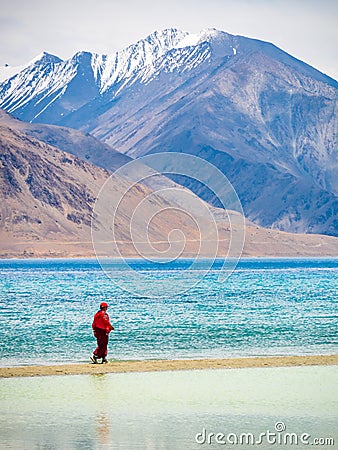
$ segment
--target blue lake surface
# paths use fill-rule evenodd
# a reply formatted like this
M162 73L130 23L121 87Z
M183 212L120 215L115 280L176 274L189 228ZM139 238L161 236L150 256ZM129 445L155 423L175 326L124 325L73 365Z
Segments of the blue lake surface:
M190 271L191 260L179 260L167 263L130 260L130 273L116 261L106 262L112 277L107 276L95 259L82 259L0 260L0 336L1 342L0 365L43 364L86 361L95 347L95 341L91 329L92 318L102 300L107 301L110 306L108 311L115 329L110 338L108 358L115 359L210 358L215 357L307 354L328 354L337 352L337 335L338 259L242 259L229 277L220 282L219 274L223 267L223 260L215 260L207 273L199 277L200 266ZM169 288L165 295L158 299L135 291L135 272L146 276L148 291L160 280ZM184 287L178 295L171 295L170 283ZM200 279L189 291L191 275ZM134 286L130 291L123 289L129 283Z

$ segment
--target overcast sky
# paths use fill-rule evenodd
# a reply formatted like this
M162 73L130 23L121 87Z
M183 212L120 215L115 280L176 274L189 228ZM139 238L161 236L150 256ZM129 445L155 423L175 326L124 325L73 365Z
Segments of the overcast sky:
M6 0L0 0L0 64L22 65L43 51L54 54L64 59L70 57L77 51L84 50L100 53L111 53L145 37L155 30L171 27L177 28L190 32L197 32L204 28L214 27L227 32L260 39L272 42L284 50L338 80L338 0L155 0Z

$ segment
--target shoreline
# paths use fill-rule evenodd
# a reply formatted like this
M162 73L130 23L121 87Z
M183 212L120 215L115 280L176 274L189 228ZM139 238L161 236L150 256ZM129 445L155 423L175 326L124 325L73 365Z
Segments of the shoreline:
M51 256L53 255L45 256L11 256L7 257L0 254L0 261L11 261L15 260L20 261L49 260L94 260L98 261L98 259L119 261L122 260L144 260L144 257L125 256L98 256L100 257L94 256ZM338 254L334 255L295 255L287 255L248 255L237 257L220 256L214 257L203 256L201 259L209 260L211 259L215 260L238 259L238 261L243 260L257 260L266 259L270 260L279 259L283 260L296 259L303 259L312 260L316 259L325 260L323 259L332 260L338 259ZM194 259L193 256L178 257L177 260L187 260ZM156 258L160 260L170 259L168 258Z
M4 367L0 367L0 378L23 377L51 376L58 375L78 375L139 372L173 371L190 370L217 369L260 368L308 366L321 366L338 365L338 354L331 355L284 356L251 357L214 359L169 360L146 360L124 361L112 361L107 364L101 364L83 363L71 364L26 366Z

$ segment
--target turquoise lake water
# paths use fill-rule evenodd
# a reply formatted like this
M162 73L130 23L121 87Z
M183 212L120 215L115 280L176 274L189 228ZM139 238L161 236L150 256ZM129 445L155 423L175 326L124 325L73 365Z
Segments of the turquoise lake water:
M1 341L0 366L87 361L95 345L91 329L92 318L100 302L106 300L111 306L109 312L116 329L111 336L109 347L109 359L198 358L240 356L337 353L337 325L338 259L273 259L241 260L234 272L226 280L219 277L224 262L217 260L204 277L198 268L191 270L190 260L155 263L134 260L128 262L133 270L127 271L117 261L107 262L109 278L95 260L0 260L0 291ZM337 366L319 367L268 368L67 376L0 379L0 448L17 450L36 449L87 449L192 450L202 448L260 448L266 450L274 448L308 448L320 440L320 448L334 448L338 441L336 430L338 414ZM160 284L168 289L162 298L154 298L151 294L152 287ZM138 293L138 278L135 273L147 278L149 295L144 295L144 281ZM283 440L289 439L288 433L298 440L297 445L284 445ZM225 445L217 443L216 436L220 433L228 441ZM180 294L174 296L172 286L179 287ZM241 435L255 443L240 442ZM260 440L262 433L269 434L269 443L266 436ZM300 442L305 433L306 443Z
M120 270L118 262L111 261L111 278L107 277L96 260L43 259L39 260L0 260L0 307L1 329L0 366L87 361L96 344L91 330L91 322L100 302L104 300L110 304L109 313L116 330L110 338L108 359L202 358L263 355L326 354L337 352L337 337L338 259L241 259L232 275L220 282L218 276L224 262L216 260L207 274L191 289L178 295L171 295L170 283L189 289L189 260L180 260L165 264L133 260L129 261L134 272L129 274L124 268ZM135 271L146 275L149 288L159 280L168 285L167 295L160 299L138 294L134 289L130 292L120 288L133 282ZM198 268L193 274L198 276Z

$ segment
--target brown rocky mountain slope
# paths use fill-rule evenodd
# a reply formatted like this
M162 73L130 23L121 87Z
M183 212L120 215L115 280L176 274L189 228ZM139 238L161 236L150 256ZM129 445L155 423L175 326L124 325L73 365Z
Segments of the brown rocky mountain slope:
M94 256L91 234L91 221L95 201L101 188L110 176L109 172L14 129L7 126L0 126L1 189L0 194L0 253L0 257L47 256ZM215 249L215 236L212 223L208 223L207 216L201 213L199 219L203 225L202 244L200 249L201 231L191 216L193 208L188 202L196 197L185 189L183 197L176 204L172 197L166 197L164 193L153 194L149 188L138 183L129 188L128 180L112 175L106 200L107 210L114 205L114 199L121 199L114 225L114 238L119 245L111 245L112 235L111 215L99 216L94 224L102 241L96 248L100 254L110 256L135 256L148 255L159 252L166 252L170 246L168 238L172 237L171 252L160 254L169 255L193 256L199 252L208 257ZM246 239L243 256L321 256L338 255L338 238L316 235L297 235L265 229L247 222ZM218 256L223 256L227 254L230 235L229 224L224 212L210 207L218 224L219 239ZM241 222L240 215L231 212L234 233ZM138 209L132 229L130 231L130 220L132 213ZM185 200L186 208L181 207ZM176 234L169 235L174 229Z
M46 124L30 123L19 120L15 118L0 108L0 126L6 126L30 136L80 158L97 166L113 171L130 161L130 157L121 153L90 135L77 130L65 127L50 125Z

